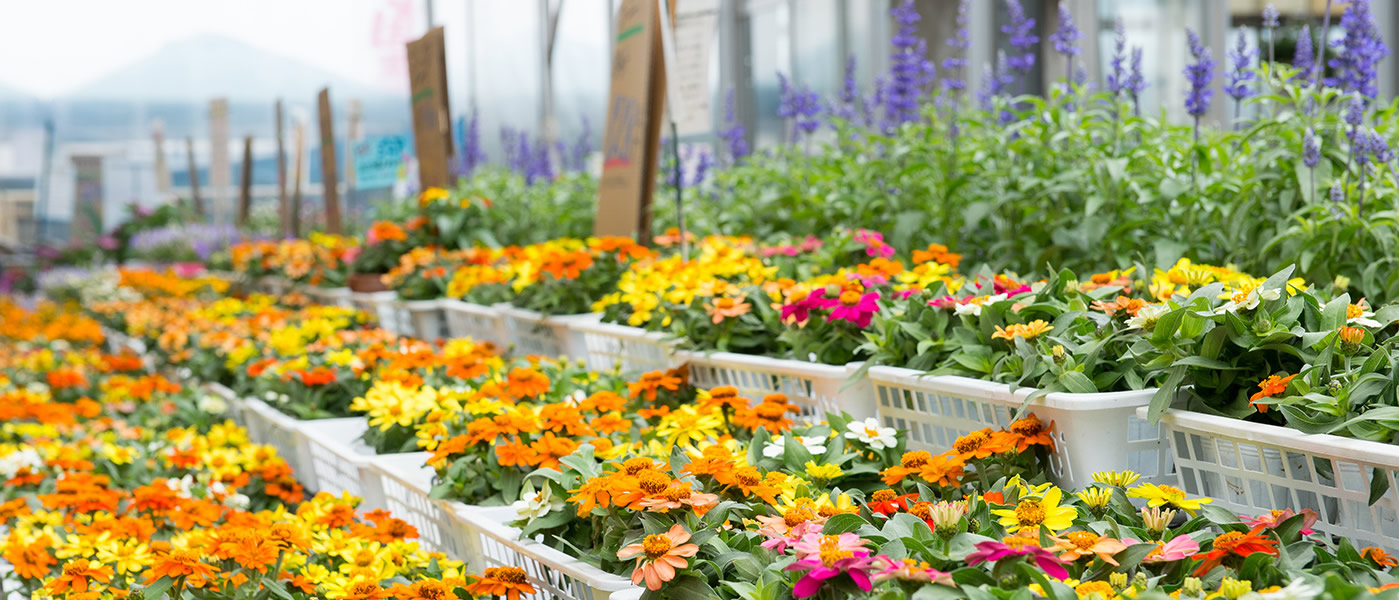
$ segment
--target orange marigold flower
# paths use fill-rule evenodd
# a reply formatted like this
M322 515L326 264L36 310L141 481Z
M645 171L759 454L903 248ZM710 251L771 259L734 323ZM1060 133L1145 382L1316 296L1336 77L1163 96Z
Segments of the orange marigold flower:
M505 383L505 392L515 398L525 398L542 396L550 391L550 381L547 375L533 369L522 367L515 367L509 374Z
M1399 566L1399 560L1381 548L1375 547L1365 547L1360 550L1360 555L1365 558L1371 561L1379 567L1384 568L1389 568Z
M657 371L652 371L645 374L636 382L627 384L630 397L644 396L647 401L655 401L660 389L665 389L675 393L684 382L682 378L667 372Z
M103 583L110 583L114 572L113 567L100 565L83 558L77 558L63 564L61 574L48 582L45 587L52 595L60 595L68 592L83 593L88 591L93 581Z
M1017 452L1023 452L1033 445L1044 445L1051 453L1056 448L1052 434L1054 425L1052 421L1046 426L1035 414L1031 413L1011 423L1009 431L1013 436Z
M536 593L535 588L528 582L526 572L520 568L506 566L487 568L481 576L469 576L476 580L463 588L469 593L476 596L504 597L508 600L518 600L522 594L527 595Z
M1254 406L1259 412L1264 413L1268 412L1268 405L1264 404L1255 404L1261 399L1266 398L1275 397L1286 392L1291 380L1297 375L1293 374L1282 377L1275 375L1270 376L1258 384L1261 390L1250 397L1250 404Z
M559 459L567 456L576 450L579 444L572 439L556 437L552 432L547 432L545 435L531 443L530 448L537 454L531 462L537 467L559 470Z
M12 532L4 547L3 558L12 565L15 574L24 579L40 580L47 576L51 566L57 564L57 560L51 555L48 549L52 544L52 538L46 535L39 536L28 543L24 543L21 539Z

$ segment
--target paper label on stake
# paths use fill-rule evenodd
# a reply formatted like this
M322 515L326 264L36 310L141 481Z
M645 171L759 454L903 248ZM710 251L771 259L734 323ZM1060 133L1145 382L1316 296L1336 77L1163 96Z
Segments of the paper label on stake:
M679 97L667 98L679 136L710 133L713 127L709 74L709 69L720 10L720 0L677 0L674 34L675 60L674 69L675 85L670 88Z
M375 189L392 188L400 177L405 153L410 153L408 136L394 135L396 136L376 136L355 143L352 151L355 177L355 188L360 189Z

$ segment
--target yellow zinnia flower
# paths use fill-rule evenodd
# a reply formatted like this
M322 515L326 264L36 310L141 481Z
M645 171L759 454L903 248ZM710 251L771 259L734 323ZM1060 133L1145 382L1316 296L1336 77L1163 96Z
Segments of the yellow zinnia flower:
M1037 531L1041 525L1055 532L1070 528L1078 514L1074 507L1060 506L1064 494L1058 487L1052 487L1042 496L1029 496L1022 498L1014 509L1004 509L991 511L993 515L1001 517L1000 523L1008 532L1013 533L1025 528Z
M1183 510L1193 517L1197 511L1201 510L1203 505L1212 502L1210 498L1188 499L1184 491L1168 485L1158 485L1149 483L1130 488L1127 493L1128 497L1147 499L1150 507L1168 506Z

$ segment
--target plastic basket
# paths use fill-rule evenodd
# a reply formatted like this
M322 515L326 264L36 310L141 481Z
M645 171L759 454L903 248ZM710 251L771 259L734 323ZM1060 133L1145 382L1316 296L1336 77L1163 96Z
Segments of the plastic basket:
M505 338L501 331L501 318L499 312L493 307L470 303L455 299L443 299L438 302L445 316L449 336L453 338L467 338L477 342L491 342L502 346Z
M376 456L375 450L359 440L369 426L365 417L353 417L300 422L310 473L301 479L318 491L325 491L338 494L344 491L364 499L360 509L365 510L385 508L378 478L371 473L370 460Z
M231 389L219 383L204 383L203 390L207 393L213 394L224 400L228 406L226 416L241 426L247 427L247 419L245 413L247 406L246 402L235 392Z
M681 363L675 356L676 343L662 333L624 325L594 321L577 320L569 323L576 335L581 335L586 354L588 369L601 371L620 368L623 373L634 374L677 367Z
M350 300L351 291L347 287L331 288L326 288L315 286L308 286L302 291L315 302L322 305L346 307L352 307Z
M311 483L305 476L311 471L303 452L301 422L283 413L260 399L252 398L243 398L243 413L246 427L252 440L258 443L273 446L292 468L294 475L305 484Z
M736 387L740 396L758 401L768 394L781 393L800 406L802 420L812 422L824 420L826 412L844 412L860 419L875 416L875 408L868 380L851 381L852 377L859 367L858 363L840 366L733 353L704 353L676 350L675 355L679 362L689 364L692 383L703 390L724 385Z
M440 301L436 299L428 300L403 300L399 299L397 304L400 323L405 323L409 326L404 333L426 341L435 341L448 336L444 312Z
M1170 442L1180 486L1188 495L1213 497L1215 505L1249 517L1277 509L1313 509L1321 516L1313 529L1352 540L1354 546L1379 546L1390 552L1399 552L1399 446L1324 434L1308 434L1289 428L1246 422L1231 418L1173 409L1164 414L1160 422ZM1372 506L1369 501L1372 481L1382 480L1389 488ZM1145 419L1146 407L1137 413Z
M1027 409L1046 423L1053 422L1056 451L1051 454L1051 474L1062 487L1081 488L1092 483L1091 474L1098 471L1131 469L1150 482L1169 481L1170 459L1161 431L1136 415L1137 408L1148 405L1155 389L1138 391L1084 394L1051 393L1036 399ZM1013 414L1035 390L1023 387L1012 392L1008 384L954 376L928 376L921 371L902 368L877 366L868 371L883 424L907 432L907 448L941 452L949 449L956 438L978 429L1008 427L1014 420Z
M429 498L436 472L425 464L431 454L424 452L375 456L371 461L371 475L378 483L378 488L382 493L384 507L396 517L407 521L419 530L419 545L430 551L442 552L457 559L468 559L467 546L461 536L453 510L447 503Z
M496 308L501 316L501 332L505 336L504 343L513 346L517 354L583 359L588 354L581 333L570 327L570 323L596 321L600 319L600 315L595 313L572 315L545 316L540 313L500 303Z
M473 573L492 567L510 566L522 569L537 593L528 598L571 600L619 600L638 597L642 591L627 578L605 572L535 540L520 540L520 530L505 524L518 519L514 509L508 506L492 507L471 506L451 502L461 537L466 541L468 562Z
M279 276L264 276L257 280L254 287L258 291L270 295L280 297L291 291L293 285L291 281Z
M350 300L353 307L374 316L381 328L399 334L405 333L399 318L396 293L392 291L366 293L350 292Z

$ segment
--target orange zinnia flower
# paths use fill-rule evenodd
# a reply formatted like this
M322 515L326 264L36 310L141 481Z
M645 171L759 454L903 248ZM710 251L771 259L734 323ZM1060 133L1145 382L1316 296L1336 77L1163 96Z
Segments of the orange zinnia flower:
M960 487L961 479L964 474L964 462L957 456L953 456L949 453L931 457L929 461L920 468L919 473L921 478L931 484L949 487Z
M608 413L621 410L626 404L626 399L614 392L610 391L599 391L594 393L579 404L579 409L583 411L591 411L600 414Z
M1382 549L1377 547L1365 547L1360 550L1360 555L1364 558L1368 559L1381 568L1389 568L1399 566L1399 560Z
M918 473L932 458L930 452L918 450L905 452L900 459L900 465L888 468L881 472L882 480L885 485L893 486L901 482L908 476L914 473Z
M680 377L661 371L652 371L645 374L636 382L628 383L629 395L634 398L643 395L647 401L655 401L659 390L663 388L673 392L677 391L684 382Z
M1014 338L1018 337L1030 340L1050 331L1054 328L1046 321L1037 319L1025 324L1012 324L1005 327L996 326L995 331L992 335L992 339L1003 339L1010 341Z
M477 580L463 588L469 593L476 596L504 597L508 600L518 600L522 594L533 594L537 591L527 580L527 575L524 569L506 566L487 568L481 576L470 576Z
M49 553L48 549L52 544L52 539L47 536L41 536L28 543L22 543L18 537L12 533L4 548L3 558L12 565L16 574L23 579L41 579L47 576L52 565L57 564L57 560Z
M693 557L699 550L698 545L685 543L692 537L680 524L676 524L666 533L646 536L641 543L631 544L619 550L617 555L620 560L626 560L639 555L632 577L633 584L639 584L644 580L648 589L655 591L661 589L663 583L674 579L677 570L689 566L685 557Z
M1052 435L1054 423L1052 421L1047 427L1035 414L1031 413L1013 422L1008 429L1014 437L1016 452L1023 452L1033 445L1045 445L1049 451L1053 452L1055 448L1054 440Z
M537 397L550 392L550 379L543 373L526 367L515 367L509 374L505 383L505 392L515 398Z
M713 324L718 324L729 318L741 316L750 312L752 307L745 300L728 297L715 298L712 302L706 302L705 306L707 313L711 316Z
M559 470L559 459L567 456L575 451L579 443L569 438L556 437L552 432L547 432L545 435L531 443L530 447L536 454L532 461L536 467Z
M317 367L310 370L301 370L296 372L300 380L304 385L311 386L327 385L336 381L336 372L332 369L325 367Z
M1056 545L1048 550L1055 551L1062 551L1058 558L1066 562L1073 562L1080 558L1087 556L1096 556L1103 561L1114 566L1120 565L1112 556L1127 548L1126 544L1118 540L1101 536L1089 531L1075 531L1069 533L1062 538L1055 537Z
M147 583L148 585L163 577L167 577L174 580L184 577L186 584L195 587L201 587L218 574L218 569L202 561L202 553L197 551L176 549L156 557L148 573Z
M1215 538L1212 548L1209 552L1195 554L1192 558L1203 561L1194 572L1195 577L1202 576L1232 557L1245 558L1255 553L1262 552L1273 556L1277 555L1276 541L1261 535L1263 528L1259 527L1253 529L1246 533L1231 531L1221 534Z
M57 595L66 593L70 591L80 593L87 592L91 584L90 580L102 583L110 583L114 571L111 566L105 566L92 562L84 558L77 558L64 564L62 568L62 574L49 581L45 587L51 594Z
M1270 376L1258 384L1261 390L1250 397L1250 404L1254 406L1260 413L1266 413L1268 410L1268 405L1264 404L1256 404L1256 402L1264 398L1274 397L1286 392L1290 382L1297 374L1293 374L1285 377L1280 377L1276 375Z
M969 460L986 458L996 454L1008 451L1014 448L1013 438L999 434L1003 432L994 432L989 428L971 432L959 438L954 442L953 447L958 454L958 458L964 462Z
M385 600L388 596L388 592L381 587L374 579L361 577L345 587L342 600Z

